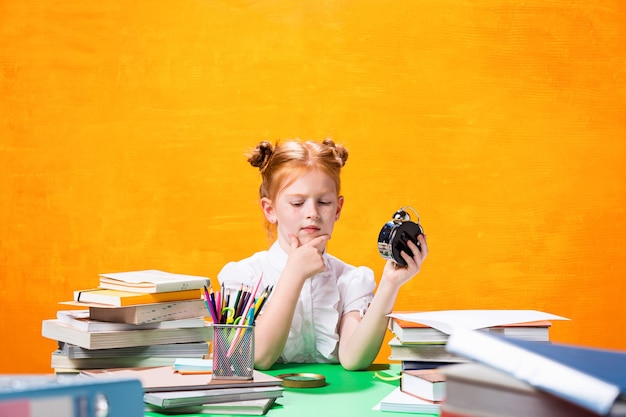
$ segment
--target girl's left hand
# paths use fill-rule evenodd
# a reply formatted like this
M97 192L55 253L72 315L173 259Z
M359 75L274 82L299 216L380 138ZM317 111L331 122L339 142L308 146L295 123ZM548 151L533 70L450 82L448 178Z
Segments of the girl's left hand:
M383 272L383 277L385 277L392 282L401 285L405 283L415 276L420 270L422 264L426 258L428 253L428 248L426 238L422 233L417 238L421 246L421 251L413 242L409 240L408 245L414 255L412 257L403 251L401 255L407 264L407 267L400 266L392 260L388 260L385 265Z

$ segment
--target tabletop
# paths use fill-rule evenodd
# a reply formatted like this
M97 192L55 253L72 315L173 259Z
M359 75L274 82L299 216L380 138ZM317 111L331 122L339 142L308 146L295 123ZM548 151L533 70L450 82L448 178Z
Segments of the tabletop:
M379 417L402 416L406 417L406 413L383 412L373 409L383 398L399 385L399 380L385 381L375 376L376 372L381 372L387 375L398 375L401 367L395 364L390 365L386 364L372 365L368 370L360 371L347 371L337 364L278 364L266 373L276 376L283 374L300 373L314 373L323 375L327 381L323 387L309 388L285 388L283 397L278 399L268 412L267 416L276 417L296 416L300 417L337 416L347 417L356 416L362 417L373 416ZM161 417L160 413L146 413L147 417Z

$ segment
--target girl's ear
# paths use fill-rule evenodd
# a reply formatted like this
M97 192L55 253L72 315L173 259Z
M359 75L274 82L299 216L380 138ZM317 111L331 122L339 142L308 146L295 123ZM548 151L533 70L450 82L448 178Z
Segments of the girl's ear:
M273 224L277 222L275 211L272 202L269 198L265 197L261 198L260 203L262 210L268 222Z
M341 211L343 206L344 201L344 197L343 196L339 196L338 198L338 202L336 210L336 221L338 221L340 216Z

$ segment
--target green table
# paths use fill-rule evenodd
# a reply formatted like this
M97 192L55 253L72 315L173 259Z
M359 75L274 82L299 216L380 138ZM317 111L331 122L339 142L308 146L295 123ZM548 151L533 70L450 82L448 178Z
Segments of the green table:
M315 373L324 375L326 379L326 386L317 388L285 388L284 396L278 399L274 405L267 413L267 417L284 417L288 416L307 417L332 417L337 416L346 417L357 416L361 417L374 416L379 417L402 416L406 417L412 414L384 412L371 409L385 396L398 386L399 381L384 381L374 376L375 371L381 371L385 373L397 375L400 369L399 365L373 365L369 370L356 372L346 371L339 365L327 364L290 364L288 365L276 365L267 373L276 376L281 374L298 373ZM156 417L162 415L157 413L146 413L146 416Z

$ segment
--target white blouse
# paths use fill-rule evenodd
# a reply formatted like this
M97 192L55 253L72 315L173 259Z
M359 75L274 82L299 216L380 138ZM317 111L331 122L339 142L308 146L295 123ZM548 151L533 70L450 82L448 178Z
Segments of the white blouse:
M376 284L373 271L366 267L354 267L329 254L324 254L326 270L306 280L296 306L286 345L278 361L289 363L338 362L338 333L339 321L343 314L354 311L364 314L372 299ZM262 272L263 276L259 291L268 286L276 285L289 257L276 241L268 251L257 252L250 257L237 262L231 262L225 265L218 275L218 279L225 289L238 290L242 285L254 286ZM267 303L277 301L271 295Z

